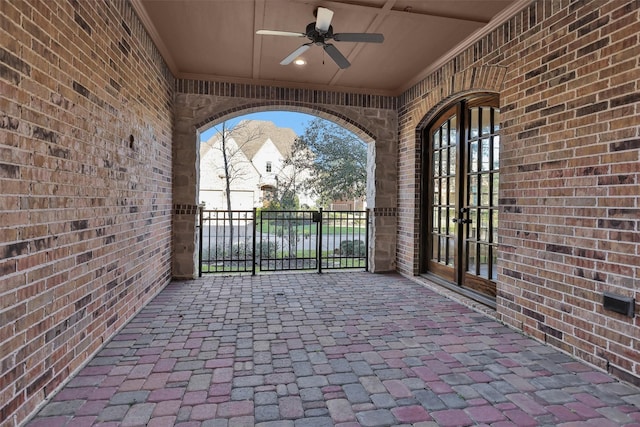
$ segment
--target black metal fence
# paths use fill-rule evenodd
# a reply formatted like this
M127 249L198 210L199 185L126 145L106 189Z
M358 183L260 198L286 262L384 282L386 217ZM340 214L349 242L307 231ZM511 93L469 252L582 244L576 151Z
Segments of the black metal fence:
M278 210L222 211L201 209L199 224L199 246L200 276L204 273L245 272L296 270L316 270L320 272L324 269L368 269L368 211L284 211Z

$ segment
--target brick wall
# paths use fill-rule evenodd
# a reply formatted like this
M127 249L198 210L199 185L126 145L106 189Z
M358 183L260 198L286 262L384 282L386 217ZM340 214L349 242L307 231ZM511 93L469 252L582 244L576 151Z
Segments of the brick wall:
M500 248L497 305L500 319L532 335L637 384L640 373L640 317L629 318L603 309L602 294L605 290L636 299L636 313L640 308L640 29L640 5L633 1L557 1L537 0L404 94L400 101L400 150L399 169L401 188L420 187L421 139L418 131L441 106L465 93L485 90L499 93L502 113ZM405 275L418 273L420 222L419 223L419 191L399 191L398 266Z
M171 278L171 152L173 79L127 1L93 2L0 0L0 260L0 424L7 427L22 421Z

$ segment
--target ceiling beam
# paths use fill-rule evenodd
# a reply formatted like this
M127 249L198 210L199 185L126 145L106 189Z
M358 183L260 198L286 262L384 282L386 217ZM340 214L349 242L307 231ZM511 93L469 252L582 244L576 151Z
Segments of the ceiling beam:
M252 64L252 76L254 79L258 79L261 65L262 47L263 37L256 34L256 31L264 27L265 5L265 0L255 0L254 5L254 22L253 45L254 46Z
M491 21L485 19L471 18L460 15L452 14L438 14L427 12L414 11L410 9L403 10L392 10L391 14L395 15L404 19L411 18L409 17L418 18L423 17L444 19L449 20L468 22L486 24Z
M367 8L370 9L376 9L376 16L366 30L367 33L372 33L376 32L390 12L396 0L387 0L382 8ZM346 56L350 63L353 63L364 47L365 43L357 43L350 53ZM334 75L328 84L331 86L335 85L344 72L344 69L339 69Z
M436 18L455 21L471 22L485 24L489 23L491 21L484 19L472 18L454 14L441 14L417 11L412 8L408 7L402 10L398 9L393 9L393 6L387 14L397 16L403 19L411 19ZM323 6L346 9L356 10L379 11L386 8L386 4L382 7L348 3L344 3L335 1L325 1L321 3Z

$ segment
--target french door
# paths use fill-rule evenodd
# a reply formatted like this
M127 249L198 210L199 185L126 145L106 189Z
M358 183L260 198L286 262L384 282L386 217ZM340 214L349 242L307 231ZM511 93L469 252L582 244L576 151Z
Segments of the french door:
M449 282L495 298L496 288L498 245L498 219L500 120L497 97L480 97L459 102L442 113L425 131L425 171L423 215L427 232L423 241L423 270L437 275Z

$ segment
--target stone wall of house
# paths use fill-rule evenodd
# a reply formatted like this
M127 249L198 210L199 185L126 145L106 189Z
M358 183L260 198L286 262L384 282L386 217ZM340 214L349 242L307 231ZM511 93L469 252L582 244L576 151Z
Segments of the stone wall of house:
M427 231L420 227L421 138L420 131L436 111L453 99L473 91L498 92L502 114L500 178L500 247L497 306L500 320L636 384L640 375L640 316L630 317L603 309L603 291L635 299L635 312L640 311L640 102L640 8L637 1L559 1L537 0L402 95L399 104L400 139L399 143L398 270L410 276L419 272L419 236Z
M199 165L199 132L226 119L258 111L281 110L304 112L336 122L353 132L369 144L369 156L367 203L371 210L369 267L372 272L395 271L397 169L395 160L397 156L397 122L396 99L391 97L350 94L345 93L205 81L178 80L175 103L176 119L174 139L174 202L178 208L174 221L174 244L173 275L178 278L192 278L197 276L197 237L196 233Z
M172 164L171 141L172 136L174 80L127 0L102 2L54 0L0 1L0 239L0 424L5 427L19 424L171 279Z

